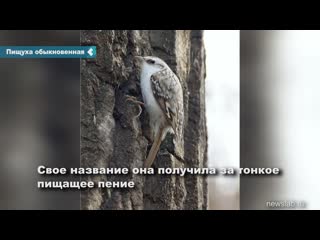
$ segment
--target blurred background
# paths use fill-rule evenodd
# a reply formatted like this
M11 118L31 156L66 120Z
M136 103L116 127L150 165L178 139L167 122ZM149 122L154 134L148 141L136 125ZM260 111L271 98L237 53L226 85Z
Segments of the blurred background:
M320 85L320 44L320 31L291 31L241 31L241 117L241 167L277 167L282 168L283 172L281 176L271 177L241 177L241 209L267 209L266 201L286 201L305 202L305 209L320 209L320 175L318 171L320 166L319 145L318 137L320 133L320 97L319 93Z
M62 167L79 167L80 150L79 133L80 126L79 119L73 116L80 116L79 100L80 96L80 68L79 59L0 59L0 74L1 78L0 99L0 209L79 209L79 191L47 191L37 189L37 181L41 179L37 173L37 167L40 165ZM25 46L30 45L80 45L79 31L6 31L0 30L0 45L8 46L19 45ZM52 180L59 179L56 175ZM44 180L50 180L46 176Z
M204 40L206 51L206 68L207 72L206 81L206 106L208 137L208 158L209 166L217 168L228 167L239 168L239 138L240 130L239 126L240 116L240 94L239 73L240 61L239 50L240 33L236 30L206 30L204 33ZM208 177L209 203L209 209L228 209L230 210L239 209L240 205L239 198L239 176L226 177L219 175Z

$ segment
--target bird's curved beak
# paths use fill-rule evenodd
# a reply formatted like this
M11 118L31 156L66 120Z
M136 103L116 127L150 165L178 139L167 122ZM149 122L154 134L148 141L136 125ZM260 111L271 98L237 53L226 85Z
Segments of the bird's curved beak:
M135 56L134 59L138 61L143 61L145 59L141 56Z
M142 64L143 66L144 58L141 56L134 56L133 61L135 66L138 66L136 67L141 68Z

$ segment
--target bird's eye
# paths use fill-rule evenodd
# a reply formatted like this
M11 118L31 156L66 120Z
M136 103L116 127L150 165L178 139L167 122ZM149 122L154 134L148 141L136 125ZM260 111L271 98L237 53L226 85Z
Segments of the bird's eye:
M151 64L155 64L155 61L151 59L149 59L148 58L147 63Z

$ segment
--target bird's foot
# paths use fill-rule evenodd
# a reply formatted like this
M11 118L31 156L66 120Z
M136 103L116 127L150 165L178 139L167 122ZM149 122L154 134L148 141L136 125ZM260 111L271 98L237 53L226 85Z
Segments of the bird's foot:
M136 97L128 95L126 95L126 101L130 101L137 104L144 106L144 103L140 101L137 100Z
M141 115L142 111L141 105L142 106L144 106L144 103L140 101L137 100L136 97L128 95L126 95L126 101L130 101L136 104L138 104L139 110L138 116L137 114L135 117L135 118L139 117Z

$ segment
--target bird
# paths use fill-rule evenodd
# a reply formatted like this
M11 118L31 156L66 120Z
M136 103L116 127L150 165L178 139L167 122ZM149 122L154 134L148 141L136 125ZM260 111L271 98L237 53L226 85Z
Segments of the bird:
M138 62L140 66L140 86L145 109L149 115L149 124L151 131L151 140L153 141L152 146L144 163L144 168L150 168L155 160L161 144L168 132L174 134L175 138L182 139L184 119L183 90L179 79L166 63L160 58L153 56L136 56L135 58Z

